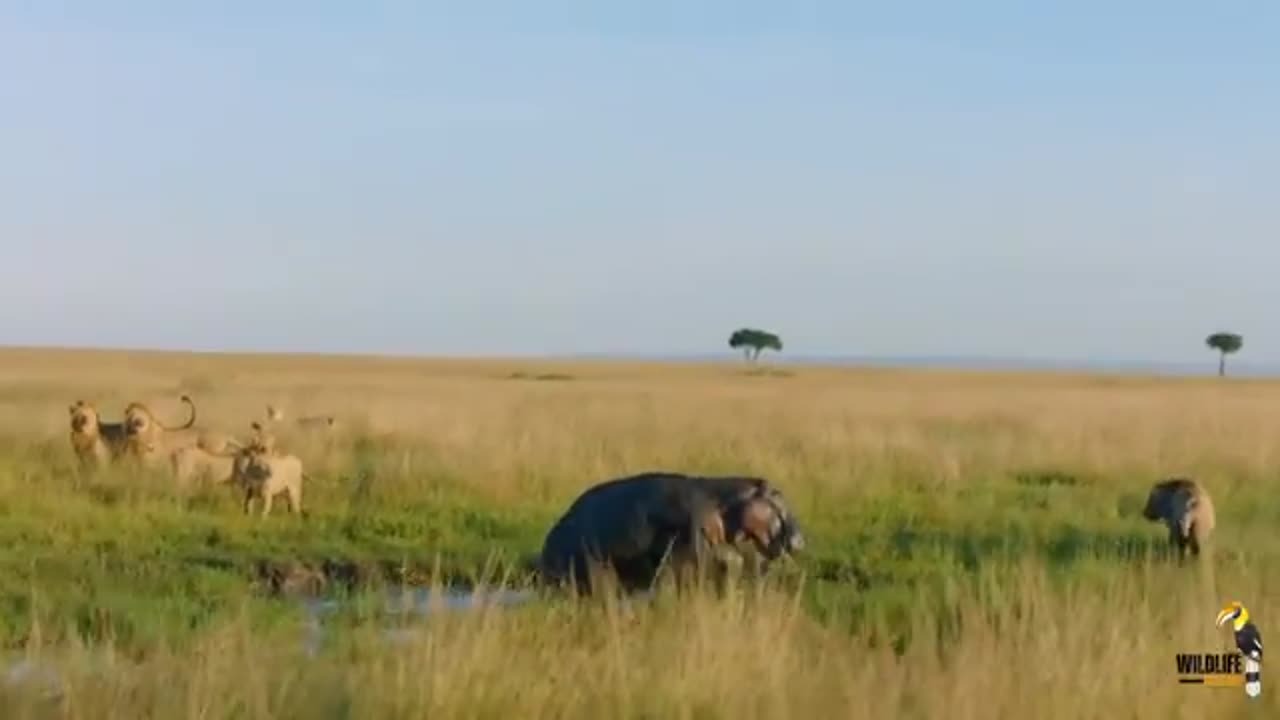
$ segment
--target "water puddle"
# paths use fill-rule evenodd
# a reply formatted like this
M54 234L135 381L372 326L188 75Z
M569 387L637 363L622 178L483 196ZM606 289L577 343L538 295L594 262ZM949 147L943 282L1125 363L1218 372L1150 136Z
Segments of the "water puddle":
M511 606L522 604L535 597L532 591L503 589L476 591L451 588L439 590L421 587L405 587L400 589L388 591L384 594L383 612L387 617L427 616L440 611L473 611L488 607ZM307 615L307 632L303 643L307 654L313 656L320 652L326 637L323 619L341 609L343 601L333 598L314 597L301 600ZM406 643L418 637L421 630L413 628L389 627L383 630L383 639L392 644Z
M425 617L440 611L472 611L490 607L514 606L526 603L536 597L532 591L500 589L479 592L453 588L437 590L421 587L405 587L398 590L387 591L384 595L383 613L389 618L411 616ZM313 597L302 600L307 616L304 646L308 656L314 656L322 649L327 635L324 625L324 618L342 609L342 601L337 599ZM403 644L421 637L427 630L425 626L411 627L390 626L383 629L382 638L390 644ZM621 599L622 605L643 604L653 599L653 591L641 591Z
M409 616L424 618L441 611L474 611L489 607L509 607L524 604L534 599L534 592L527 590L498 589L478 591L454 588L437 589L410 586L384 592L383 613L389 620ZM15 689L21 687L38 690L48 699L57 699L61 694L64 678L61 669L52 661L19 656L1 664L0 684ZM305 653L314 658L322 651L327 635L324 619L343 608L343 601L335 598L306 597L298 599L306 614L306 633L302 640ZM388 623L381 633L385 642L394 645L412 642L430 629L426 626L404 627ZM652 592L640 592L624 599L623 603L644 603L652 598Z
M68 686L68 677L72 675L80 677L103 676L113 671L114 665L107 653L93 653L72 658L56 658L39 653L27 654L20 652L7 655L0 663L4 671L0 677L0 686L6 691L22 693L35 700L56 704L64 699Z
M61 672L52 664L28 657L24 657L11 663L3 675L3 684L10 688L25 688L34 689L43 694L46 698L56 698L61 696L64 681Z
M399 590L388 591L385 595L384 612L389 615L426 615L439 610L477 610L487 605L498 606L508 606L520 604L533 598L532 591L506 590L495 590L479 592L457 589L446 589L439 591L421 587L406 587ZM340 599L308 598L302 601L310 615L318 617L337 611L341 606Z

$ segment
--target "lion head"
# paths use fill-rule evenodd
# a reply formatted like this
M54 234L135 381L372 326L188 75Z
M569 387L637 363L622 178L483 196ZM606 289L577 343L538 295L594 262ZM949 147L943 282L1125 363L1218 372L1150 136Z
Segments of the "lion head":
M196 409L192 400L186 395L182 395L179 400L190 407L190 415L185 424L175 427L170 427L159 421L147 405L139 402L132 402L125 408L125 426L129 435L145 439L153 438L166 432L172 432L189 429L194 425L196 418Z
M70 439L74 450L84 463L118 457L124 450L127 440L124 423L103 423L95 406L82 400L78 400L69 406Z
M96 436L99 432L99 414L93 405L82 400L78 400L69 406L70 428L73 434L88 436Z
M251 423L251 428L253 432L249 444L244 448L255 452L265 454L269 454L275 451L276 444L276 440L275 436L266 430L261 423L255 421Z

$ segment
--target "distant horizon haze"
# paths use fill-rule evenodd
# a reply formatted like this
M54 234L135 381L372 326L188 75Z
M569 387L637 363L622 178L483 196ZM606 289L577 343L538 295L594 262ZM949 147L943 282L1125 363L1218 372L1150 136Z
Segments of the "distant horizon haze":
M746 367L810 366L948 370L1077 372L1103 374L1162 375L1180 377L1212 376L1217 374L1216 354L1206 361L1168 361L1128 358L1059 358L1031 356L933 355L918 356L888 355L764 353L754 364L746 365L740 351L679 353L643 352L523 353L450 353L416 352L393 353L356 350L286 350L267 348L191 348L167 346L97 346L0 344L0 351L51 352L87 352L265 356L323 356L359 359L510 361L514 363L529 362L652 362L742 364ZM1261 363L1234 358L1228 361L1228 376L1255 378L1280 377L1280 363Z
M817 0L782 5L755 0L636 4L479 2L251 3L241 0L203 7L138 0L0 8L0 62L15 70L0 87L0 235L7 251L0 267L0 344L447 355L724 354L733 329L759 326L783 337L783 357L1039 358L1061 363L1140 361L1217 370L1205 337L1223 329L1244 335L1244 349L1227 360L1228 375L1279 365L1280 243L1280 4L1100 3L849 4Z

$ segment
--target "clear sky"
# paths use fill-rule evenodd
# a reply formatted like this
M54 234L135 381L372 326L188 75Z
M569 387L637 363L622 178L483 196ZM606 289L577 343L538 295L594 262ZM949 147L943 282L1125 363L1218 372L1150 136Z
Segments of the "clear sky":
M0 343L416 353L728 352L727 335L743 324L776 330L792 354L994 355L1212 361L1203 336L1223 327L1246 335L1241 360L1280 363L1280 2L1253 2L788 2L744 0L377 2L225 2L12 0L0 4L0 301Z

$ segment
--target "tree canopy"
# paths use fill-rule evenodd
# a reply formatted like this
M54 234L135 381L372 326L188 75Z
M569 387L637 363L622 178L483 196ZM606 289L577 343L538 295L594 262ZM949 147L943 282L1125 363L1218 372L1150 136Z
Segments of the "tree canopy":
M1219 364L1219 376L1225 375L1225 355L1236 353L1243 348L1243 339L1241 335L1228 332L1215 332L1207 337L1205 342L1208 347L1220 353Z
M774 333L754 328L740 328L732 333L729 339L729 347L742 350L745 358L749 361L757 360L762 350L769 349L779 353L782 349L783 345L779 336Z

